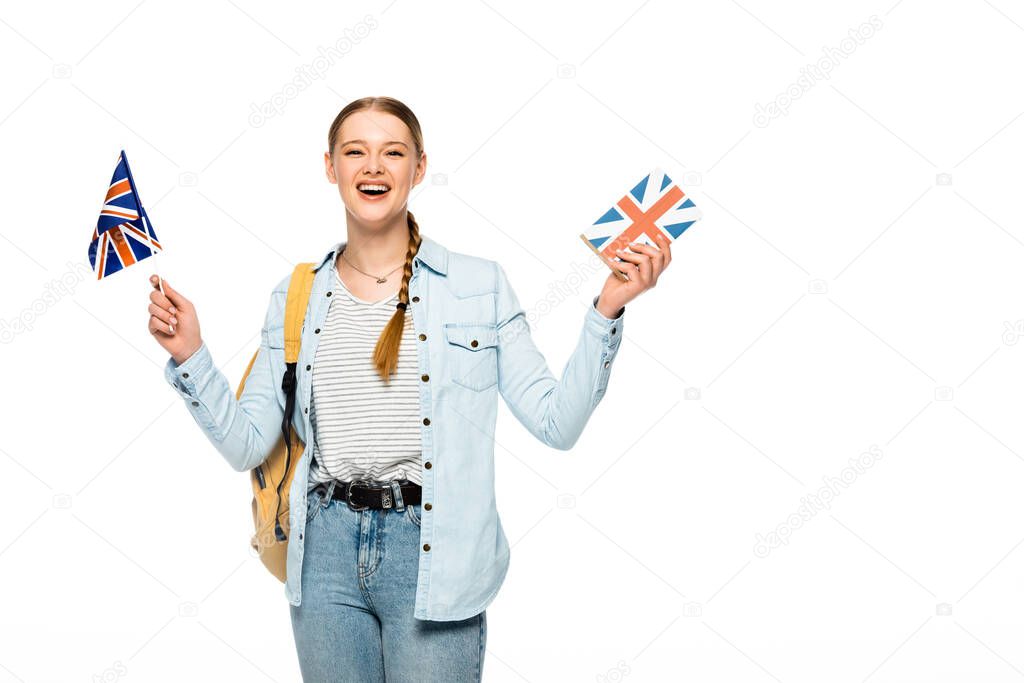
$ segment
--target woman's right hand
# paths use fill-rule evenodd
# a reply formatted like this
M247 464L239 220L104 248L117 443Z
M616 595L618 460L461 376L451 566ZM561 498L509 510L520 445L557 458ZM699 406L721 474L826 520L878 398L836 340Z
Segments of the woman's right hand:
M163 283L163 292L160 291L160 280L154 275L149 278L154 290L149 294L151 302L148 308L150 314L149 323L149 330L159 343L173 358L175 362L179 365L193 355L202 345L199 322L193 304L169 285L164 278Z

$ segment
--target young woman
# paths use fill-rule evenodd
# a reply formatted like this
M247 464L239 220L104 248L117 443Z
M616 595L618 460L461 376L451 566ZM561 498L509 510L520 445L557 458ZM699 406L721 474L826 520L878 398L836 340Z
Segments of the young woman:
M631 244L616 267L630 278L625 282L611 274L585 314L577 346L557 379L533 343L524 313L502 267L494 261L452 251L423 234L407 205L409 193L426 175L426 158L419 122L406 105L389 97L369 97L349 103L331 124L324 158L327 180L336 185L346 210L347 235L316 262L314 282L303 328L297 378L295 431L307 446L297 464L290 497L286 591L303 681L480 681L486 638L486 609L508 572L509 546L496 509L493 474L494 430L499 392L517 419L546 445L571 449L604 393L621 340L625 304L654 285L672 257L667 239L658 248ZM162 295L153 276L148 328L169 355L164 374L208 438L237 471L248 471L266 460L276 441L283 418L284 314L289 274L274 288L263 327L260 349L239 399L201 338L196 308L165 280Z

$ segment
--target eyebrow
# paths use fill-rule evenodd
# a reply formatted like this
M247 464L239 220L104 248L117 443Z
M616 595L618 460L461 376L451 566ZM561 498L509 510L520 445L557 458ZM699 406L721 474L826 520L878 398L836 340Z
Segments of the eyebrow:
M340 143L344 146L350 144L358 143L366 145L366 141L361 139L354 139L356 140L351 140ZM394 140L388 141L382 144L385 145L398 144L404 147L408 147L405 142Z

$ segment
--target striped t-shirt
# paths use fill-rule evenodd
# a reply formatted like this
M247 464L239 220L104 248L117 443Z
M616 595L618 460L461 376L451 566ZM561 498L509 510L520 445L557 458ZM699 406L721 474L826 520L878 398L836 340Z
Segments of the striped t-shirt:
M418 368L415 337L411 314L407 312L396 370L386 385L372 363L373 352L381 332L396 310L398 294L374 303L357 298L346 288L335 266L333 270L334 291L313 363L311 422L314 434L314 460L309 471L310 485L334 479L410 480L421 485L421 436Z

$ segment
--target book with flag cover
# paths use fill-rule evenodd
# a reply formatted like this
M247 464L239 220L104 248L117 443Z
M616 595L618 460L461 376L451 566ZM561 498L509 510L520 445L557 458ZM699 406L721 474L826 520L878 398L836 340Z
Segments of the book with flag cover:
M625 275L613 268L609 261L623 261L616 253L617 249L628 250L628 243L635 242L656 247L655 235L660 234L673 241L703 216L702 212L678 185L660 168L655 168L620 199L580 235L583 242L606 263L615 275L621 279L626 279Z
M88 251L90 262L99 280L130 266L162 250L139 196L124 150L121 150Z

